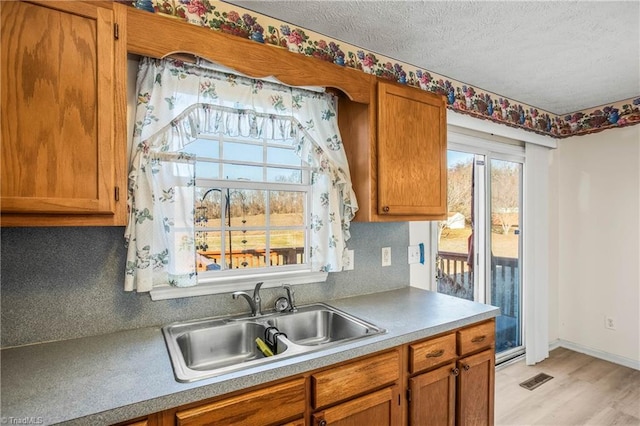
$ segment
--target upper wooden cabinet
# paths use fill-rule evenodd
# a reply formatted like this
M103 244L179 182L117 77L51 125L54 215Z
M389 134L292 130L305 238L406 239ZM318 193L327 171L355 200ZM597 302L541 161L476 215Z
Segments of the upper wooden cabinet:
M290 85L317 85L335 89L342 93L338 116L343 140L360 209L355 220L368 222L444 219L446 215L446 112L444 98L418 89L380 80L371 75L294 53L111 2L14 1L1 3L2 24L1 35L2 149L1 224L5 226L126 225L126 110L127 52L158 58L183 52L209 59L253 77L273 76Z
M360 208L356 216L357 221L375 222L381 221L432 220L445 219L447 214L446 109L444 98L422 90L382 80L373 82L371 93L372 99L369 105L358 104L345 99L341 99L338 116L342 135L349 162L353 184Z
M125 151L126 43L117 40L116 24L120 18L125 19L126 12L116 12L109 3L96 4L76 2L3 2L1 10L1 44L2 140L1 159L2 163L1 204L3 226L74 225L125 225L126 206Z
M396 216L428 216L432 218L445 219L447 194L446 175L446 109L443 97L409 87L383 81L378 81L377 125L378 143L377 163L378 167L378 214Z

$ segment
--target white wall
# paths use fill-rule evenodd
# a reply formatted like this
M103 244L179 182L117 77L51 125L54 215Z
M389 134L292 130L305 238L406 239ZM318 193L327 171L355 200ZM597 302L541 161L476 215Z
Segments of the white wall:
M640 369L640 145L640 125L610 130L595 134L559 140L558 149L554 151L550 177L552 190L550 206L551 240L550 263L550 339L559 338L562 345L585 350ZM616 331L605 329L605 315L616 319Z

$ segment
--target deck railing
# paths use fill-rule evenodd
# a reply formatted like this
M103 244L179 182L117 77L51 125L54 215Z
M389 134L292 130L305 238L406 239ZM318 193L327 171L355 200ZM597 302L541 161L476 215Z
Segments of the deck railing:
M519 264L517 258L492 256L491 285L492 305L501 307L501 314L509 316L517 316L519 309ZM439 291L468 299L473 300L473 272L467 263L468 257L467 253L460 253L439 251L437 263Z
M297 264L304 263L304 247L288 247L284 248L271 248L267 257L266 249L258 249L234 250L230 253L226 251L225 256L226 267L232 269ZM218 270L223 256L219 250L211 250L209 251L199 251L199 257L197 267L198 271L211 270Z

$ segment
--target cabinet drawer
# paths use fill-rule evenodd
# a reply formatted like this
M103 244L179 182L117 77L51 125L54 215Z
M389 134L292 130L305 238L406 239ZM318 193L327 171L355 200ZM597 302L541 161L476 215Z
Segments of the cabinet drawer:
M312 384L313 407L317 408L338 402L397 381L399 377L399 355L397 351L393 351L370 358L354 362L335 368L314 374L311 376Z
M495 321L490 321L461 330L457 331L458 353L460 356L480 349L491 347L494 345L495 339Z
M442 363L447 362L456 358L456 335L453 333L447 335L429 340L424 342L409 345L409 370L412 374L429 368Z
M280 422L302 415L305 410L306 399L305 392L305 379L299 379L283 383L222 400L185 410L176 412L176 426L210 425L223 426L229 425L258 426Z

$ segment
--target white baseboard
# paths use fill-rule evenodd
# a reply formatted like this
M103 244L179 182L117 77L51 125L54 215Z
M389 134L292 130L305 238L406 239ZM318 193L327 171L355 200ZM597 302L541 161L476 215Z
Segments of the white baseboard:
M549 343L549 351L561 347L591 356L597 358L631 368L636 370L640 370L640 361L613 354L565 340L561 339L557 339Z

